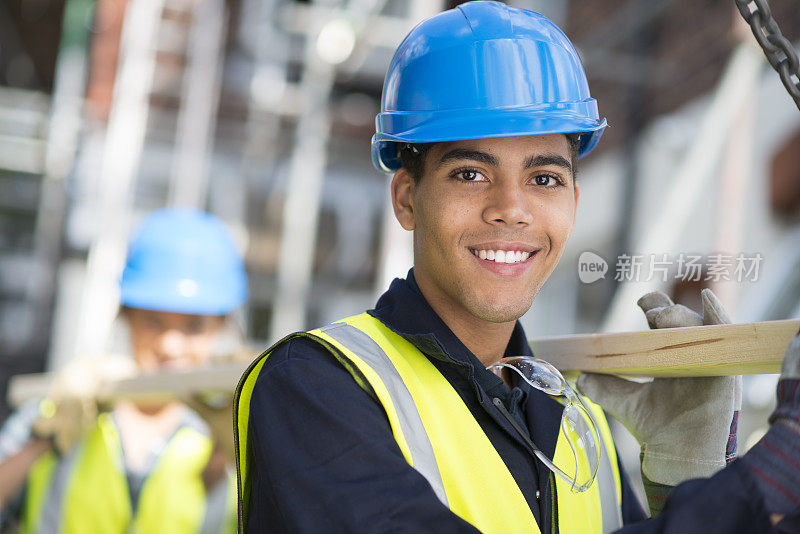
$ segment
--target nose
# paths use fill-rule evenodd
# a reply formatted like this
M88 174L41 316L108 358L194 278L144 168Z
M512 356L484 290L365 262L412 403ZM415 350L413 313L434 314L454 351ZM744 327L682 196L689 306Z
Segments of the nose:
M175 359L182 357L186 347L186 339L183 333L176 329L170 329L163 332L159 339L158 348L159 354L162 358Z
M531 200L527 198L523 186L512 180L501 180L494 183L487 193L487 201L483 213L484 220L489 223L514 227L531 224L533 218L532 209L530 204Z

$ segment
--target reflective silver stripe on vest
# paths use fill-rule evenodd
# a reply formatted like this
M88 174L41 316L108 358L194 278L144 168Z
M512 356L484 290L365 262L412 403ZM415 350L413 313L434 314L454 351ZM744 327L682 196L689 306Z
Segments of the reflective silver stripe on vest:
M206 498L206 509L203 524L200 530L200 534L219 534L223 532L227 515L229 496L229 492L232 487L228 476L225 476L212 488L208 492Z
M622 527L621 506L618 497L613 471L617 466L612 466L610 457L604 440L601 434L601 456L596 477L598 484L599 493L601 505L602 525L602 532L607 533L615 531Z
M44 533L55 533L61 531L63 509L66 491L78 457L83 455L84 443L74 447L67 455L57 462L48 487L46 499L42 507L37 532Z
M395 409L401 429L411 452L413 467L429 482L440 501L447 506L448 503L443 484L430 441L422 423L413 398L399 373L390 359L375 341L364 332L350 325L339 323L335 323L319 329L349 349L373 369L386 387Z

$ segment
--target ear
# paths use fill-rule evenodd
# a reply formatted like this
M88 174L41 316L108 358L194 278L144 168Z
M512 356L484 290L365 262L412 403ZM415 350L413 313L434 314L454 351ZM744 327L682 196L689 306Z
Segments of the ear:
M401 168L394 175L391 185L392 203L396 218L404 229L410 231L415 229L415 216L413 199L415 187L415 181L405 168Z
M574 199L573 212L571 224L569 229L568 238L571 237L574 230L577 211L578 202L580 197L580 189L577 183L573 183L574 191Z

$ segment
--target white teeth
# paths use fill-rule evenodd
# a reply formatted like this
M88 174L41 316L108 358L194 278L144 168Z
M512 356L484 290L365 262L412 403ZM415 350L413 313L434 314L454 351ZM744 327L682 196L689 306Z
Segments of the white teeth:
M531 257L532 253L521 251L487 250L473 250L473 254L480 258L498 263L512 264L525 261Z

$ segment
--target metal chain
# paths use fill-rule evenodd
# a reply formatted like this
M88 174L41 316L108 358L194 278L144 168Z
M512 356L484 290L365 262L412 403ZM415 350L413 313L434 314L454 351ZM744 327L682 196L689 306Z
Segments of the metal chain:
M800 109L800 75L797 70L800 65L798 57L790 41L783 36L777 24L773 18L767 0L734 0L737 7L743 18L750 26L755 37L773 68L779 73L781 81L799 109Z

